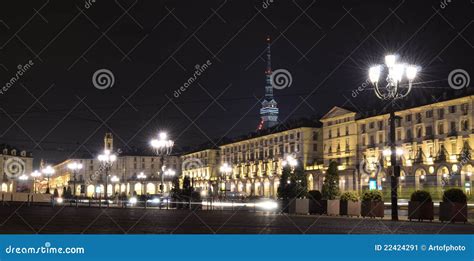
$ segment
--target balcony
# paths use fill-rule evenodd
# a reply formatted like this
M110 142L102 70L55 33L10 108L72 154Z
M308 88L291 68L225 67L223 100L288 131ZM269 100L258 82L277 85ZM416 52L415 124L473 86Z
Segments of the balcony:
M458 133L456 130L452 130L448 133L448 137L457 137Z

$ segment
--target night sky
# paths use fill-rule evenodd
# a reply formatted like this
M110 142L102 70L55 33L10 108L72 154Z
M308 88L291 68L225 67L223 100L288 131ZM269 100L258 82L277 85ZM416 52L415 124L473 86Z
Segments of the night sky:
M104 132L111 131L114 135L116 148L148 147L148 141L160 130L167 130L179 148L196 145L224 136L231 137L254 131L259 123L260 100L264 96L266 36L272 36L272 69L287 69L294 79L290 87L274 91L280 110L280 120L323 115L336 105L368 109L377 101L373 92L367 89L354 98L353 91L366 82L368 68L375 63L382 63L385 53L396 53L406 62L422 66L416 95L429 96L440 90L449 90L447 76L453 69L463 69L474 76L474 4L472 0L434 1L239 1L81 1L40 0L36 1L3 1L0 10L0 86L4 87L17 73L20 64L25 72L0 97L0 141L33 152L37 165L40 157L54 163L74 155L93 154L102 149ZM98 89L93 85L92 78L98 69L111 70L115 80L112 88ZM174 93L195 73L196 65L211 64L178 98ZM29 62L32 68L24 69Z

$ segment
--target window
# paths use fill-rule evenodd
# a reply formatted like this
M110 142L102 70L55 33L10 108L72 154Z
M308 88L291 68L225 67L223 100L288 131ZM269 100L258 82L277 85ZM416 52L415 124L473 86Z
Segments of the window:
M399 141L401 140L401 130L397 130L396 135L396 140Z
M443 123L439 123L438 126L438 135L440 135L444 134L444 124Z
M341 129L337 128L337 137L340 137L340 130Z
M469 108L469 104L466 103L461 105L461 110L463 114L463 115L467 115L468 113Z
M440 108L439 110L438 108L438 119L443 119L444 117L444 108Z
M313 151L317 151L318 147L317 144L313 144Z
M371 146L375 145L375 140L373 135L371 135L370 138L370 144Z
M329 129L328 138L332 138L332 130L330 130Z
M369 124L369 128L372 129L374 128L374 122L370 122Z
M411 122L412 118L412 116L413 115L409 114L405 116L405 122Z
M401 127L401 119L397 118L395 119L396 127Z
M349 128L347 125L345 128L345 134L348 135L349 135Z
M429 136L433 134L432 126L426 126L425 131L427 136Z
M456 130L456 122L452 121L451 123L450 121L450 130L451 132L455 132Z
M430 110L426 111L426 118L432 118L433 116L433 110Z
M416 128L416 132L417 138L422 138L422 128L423 127L419 126Z
M469 129L469 121L467 120L462 120L461 124L462 128L462 131L468 131Z
M406 139L411 140L412 138L412 133L411 129L407 129L406 134Z
M449 106L449 112L452 113L456 113L456 107L454 104L453 106Z
M422 117L421 113L417 113L416 116L416 121L417 123L421 123L422 119Z
M383 137L383 133L379 133L378 137L379 141L379 143L383 143L384 142Z
M378 121L378 129L381 130L383 129L383 121Z
M318 139L318 133L317 132L313 132L313 141L317 141Z
M361 127L361 132L364 133L365 133L366 129L366 125L364 124L362 124Z
M366 140L364 135L362 138L362 145L365 146L366 144Z

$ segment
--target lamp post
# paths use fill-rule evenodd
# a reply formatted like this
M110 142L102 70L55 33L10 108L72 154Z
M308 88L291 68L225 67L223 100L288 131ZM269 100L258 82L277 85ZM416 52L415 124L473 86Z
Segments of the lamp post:
M41 176L41 172L40 172L37 170L34 171L30 174L33 178L33 184L34 192L36 195L37 191L37 185L36 187L37 178Z
M224 196L226 199L227 185L227 176L232 173L232 167L227 163L223 163L220 167L219 169L222 174L223 174L224 178Z
M164 157L170 155L173 147L174 145L174 141L168 138L168 136L166 132L160 132L158 138L156 139L151 139L150 144L153 149L155 153L159 158L160 162L160 165L162 169L162 174L161 172L162 178L160 186L160 190L162 194L164 194L163 177L163 171L165 170L164 161Z
M161 180L162 185L164 182L164 176L168 176L171 177L176 175L176 172L172 169L167 169L162 171Z
M50 194L50 178L55 172L54 168L50 165L49 165L42 169L42 173L47 177L47 185L46 194Z
M77 171L78 171L83 168L83 164L79 163L74 161L75 162L72 162L67 165L68 169L72 171L73 173L73 196L76 197L76 193Z
M105 186L104 190L105 194L104 197L107 205L108 207L108 179L109 173L108 173L114 162L116 161L117 157L115 154L111 153L111 151L109 150L104 150L103 154L100 154L98 157L99 163L100 161L101 166L105 172Z
M410 92L412 88L412 84L419 70L419 67L414 65L406 65L403 63L397 63L397 55L387 55L385 58L385 64L373 66L369 70L369 76L370 80L374 86L375 93L378 98L382 100L387 100L394 101L406 97ZM396 154L395 120L400 118L395 115L394 109L390 109L390 134L391 166L393 169L391 177L391 200L392 220L398 220L398 196L397 192L398 182L398 178L400 175L400 166L397 165ZM384 81L379 78L384 71L387 75Z
M141 188L142 191L141 192L142 195L144 195L144 187L145 183L144 180L145 180L147 176L142 172L140 172L138 176L137 174L137 179L140 180Z
M119 182L121 180L115 175L111 177L111 182L115 184ZM115 192L115 190L113 187L113 192ZM114 186L115 188L115 185Z

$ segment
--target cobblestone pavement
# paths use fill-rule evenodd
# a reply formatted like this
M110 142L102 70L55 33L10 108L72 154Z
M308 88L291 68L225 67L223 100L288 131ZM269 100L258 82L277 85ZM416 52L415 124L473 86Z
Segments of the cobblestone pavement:
M386 234L394 233L399 234L411 233L422 234L474 234L474 225L470 223L462 224L456 224L435 222L413 222L403 221L395 222L388 220L361 218L285 215L270 213L241 211L167 210L132 208L125 209L115 208L58 207L15 205L0 206L0 233L49 233L53 234L58 233L110 233L117 234L128 233L132 234L155 233L181 233L258 234L299 234L303 233L310 234L331 233L342 234L371 234L375 233Z

